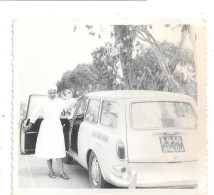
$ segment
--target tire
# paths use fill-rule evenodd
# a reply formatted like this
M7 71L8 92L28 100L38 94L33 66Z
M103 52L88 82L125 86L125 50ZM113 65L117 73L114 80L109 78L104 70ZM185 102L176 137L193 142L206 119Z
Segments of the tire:
M63 158L63 163L66 164L71 164L73 162L73 158L69 155L66 153L66 157Z
M90 155L89 162L89 178L90 186L93 188L108 188L109 185L108 184L104 179L102 175L98 160L96 156L93 151L92 151Z

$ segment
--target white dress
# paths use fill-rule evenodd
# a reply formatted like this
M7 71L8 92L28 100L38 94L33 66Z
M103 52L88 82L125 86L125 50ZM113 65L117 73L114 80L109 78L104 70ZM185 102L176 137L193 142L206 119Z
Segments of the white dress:
M60 120L60 116L64 108L65 109L68 105L68 101L66 101L56 98L52 100L48 98L47 99L44 103L44 105L39 105L39 108L35 108L35 112L32 115L30 119L32 123L34 123L40 114L41 115L42 115L44 119L41 123L37 139L36 147L35 156L39 158L49 159L58 158L62 158L66 156L65 149L65 144L64 139L63 128ZM70 104L75 104L75 101L70 101Z

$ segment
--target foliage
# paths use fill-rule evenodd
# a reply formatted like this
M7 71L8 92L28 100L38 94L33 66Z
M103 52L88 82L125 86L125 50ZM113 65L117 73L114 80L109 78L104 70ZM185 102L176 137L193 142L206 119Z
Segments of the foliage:
M109 43L95 49L92 53L93 60L92 64L83 64L79 65L72 71L68 71L64 73L60 81L57 82L58 91L61 91L66 88L72 88L75 94L79 95L86 91L90 92L100 90L129 89L139 89L164 91L181 92L190 95L196 99L197 99L197 91L196 70L193 52L183 48L185 37L188 33L190 34L190 25L180 25L174 26L170 25L166 25L165 28L170 28L169 31L179 27L181 34L181 39L178 46L175 45L166 41L160 42L157 41L149 31L154 27L151 25L140 25L136 26L130 25L114 25L112 34L115 38L114 48L118 46L122 48L121 53L114 57L110 55L109 51L112 46L114 46ZM86 27L90 35L101 37L100 33L95 32L93 26L87 25ZM120 68L122 72L122 77L118 73ZM119 62L121 67L118 66Z
M166 91L170 91L175 92L171 86L167 84L168 80L162 69L158 66L159 62L151 48L145 47L145 49L142 45L140 52L139 51L133 61L133 63L131 67L134 71L135 76L142 79L132 88L137 89L151 90ZM169 63L169 68L170 72L182 89L183 93L190 95L196 99L197 94L196 69L193 58L193 53L189 50L185 49L180 57L177 56L173 61L175 63ZM166 61L171 61L174 57L178 49L174 44L163 41L160 45L164 55L166 57Z
M123 89L124 87L124 83L120 82L120 78L118 75L117 59L110 56L107 51L109 46L110 45L106 45L96 49L92 52L93 60L93 64L83 64L79 65L72 71L68 71L64 73L61 79L57 84L58 90L59 92L66 88L73 89L75 95L79 95L86 91L89 92L93 91ZM167 80L166 76L160 67L158 66L159 62L151 48L138 45L139 50L137 51L135 56L132 60L132 63L129 67L131 73L132 71L133 76L129 78L131 82L134 78L137 82L133 82L132 89L152 90L163 91L175 91L171 86L167 85ZM169 64L170 72L186 94L190 95L196 98L196 70L193 58L193 53L188 50L184 50L179 58L174 59L174 64ZM165 41L159 44L167 61L171 61L174 57L178 49L174 44Z
M58 93L64 90L65 89L72 89L74 93L74 96L76 96L80 95L86 91L91 92L89 91L94 91L97 83L97 76L98 75L94 74L93 68L91 64L80 64L72 71L68 71L64 73L60 81L57 82Z
M116 64L117 62L117 60L109 55L108 51L109 43L107 43L105 47L101 46L101 47L96 49L92 52L93 62L93 70L97 77L97 84L98 90L110 90L115 89L116 85L116 82L119 77L118 77Z
M93 62L92 64L80 64L72 71L68 71L64 73L60 81L57 82L58 93L59 92L63 91L65 89L71 89L74 91L74 95L77 96L83 94L84 92L88 92L104 90L110 90L117 89L118 86L117 81L119 78L117 72L117 67L115 66L116 60L116 59L112 57L108 54L107 50L109 46L106 43L106 45L96 49L92 52Z

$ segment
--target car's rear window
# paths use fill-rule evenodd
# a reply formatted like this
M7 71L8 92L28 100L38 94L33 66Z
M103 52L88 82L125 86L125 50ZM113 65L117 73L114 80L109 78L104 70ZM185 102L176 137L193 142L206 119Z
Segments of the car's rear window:
M131 105L131 118L132 128L137 129L135 130L148 129L161 129L165 128L182 129L196 129L197 127L197 120L196 115L191 105L191 104L183 102L136 102Z

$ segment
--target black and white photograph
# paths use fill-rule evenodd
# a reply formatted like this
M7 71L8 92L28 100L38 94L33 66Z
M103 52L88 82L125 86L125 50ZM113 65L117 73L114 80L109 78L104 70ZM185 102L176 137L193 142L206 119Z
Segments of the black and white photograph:
M14 84L13 95L14 114L13 129L13 172L14 178L13 183L14 193L21 194L30 194L28 190L34 191L41 190L46 194L56 189L60 194L67 194L81 190L89 194L95 189L97 193L164 194L203 194L206 190L206 110L205 72L206 68L206 23L202 20L124 20L48 19L15 19L13 23L13 80Z

